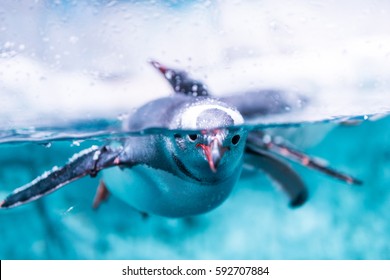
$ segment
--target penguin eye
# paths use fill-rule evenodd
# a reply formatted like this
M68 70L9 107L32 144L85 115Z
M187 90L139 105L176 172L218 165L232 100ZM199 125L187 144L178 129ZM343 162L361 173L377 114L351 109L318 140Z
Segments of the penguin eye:
M191 142L193 142L197 140L198 136L197 134L189 134L188 137Z
M237 145L240 139L240 137L237 133L237 135L233 136L231 141L233 145Z

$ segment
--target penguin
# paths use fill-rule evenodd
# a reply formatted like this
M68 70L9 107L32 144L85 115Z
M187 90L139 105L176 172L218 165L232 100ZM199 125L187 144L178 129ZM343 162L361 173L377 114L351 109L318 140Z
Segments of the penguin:
M160 133L123 137L101 147L93 146L76 154L61 168L56 167L40 176L31 182L15 190L0 203L0 209L15 207L37 199L50 193L73 181L85 176L96 177L100 172L102 176L93 204L96 208L111 193L142 213L178 218L192 216L208 212L217 207L226 200L239 179L245 163L263 171L277 183L287 195L291 207L301 206L307 199L308 195L306 186L300 177L279 155L287 155L294 160L351 184L360 184L361 181L330 168L295 149L273 139L262 131L250 131L244 124L245 120L254 113L254 102L241 102L236 106L233 98L213 98L202 82L190 78L186 72L174 70L153 61L152 65L160 71L171 85L175 94L146 103L133 113L129 119L124 120L123 131L143 131L153 128L168 128ZM281 113L278 108L265 109L268 104L260 104L256 114ZM273 102L267 106L274 107ZM282 103L290 102L286 99Z
M239 178L241 171L247 131L239 127L244 121L240 113L234 108L220 101L203 96L195 97L182 95L162 98L148 103L138 109L124 126L126 130L143 130L153 127L166 127L171 132L164 134L153 134L136 137L127 137L116 141L110 145L100 147L94 146L73 156L63 168L56 168L15 191L0 204L0 208L10 208L37 199L58 189L68 183L87 175L94 177L103 169L104 185L100 185L105 194L104 188L141 212L170 217L183 217L197 215L211 210L219 205L226 199Z

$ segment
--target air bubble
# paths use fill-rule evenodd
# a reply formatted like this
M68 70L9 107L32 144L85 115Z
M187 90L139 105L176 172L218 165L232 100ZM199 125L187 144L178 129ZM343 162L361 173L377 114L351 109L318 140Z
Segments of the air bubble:
M81 140L73 140L71 146L72 147L77 146L75 147L79 147L81 142L83 141Z
M41 144L46 148L50 148L52 145L52 143L50 142L45 143Z
M70 36L69 38L69 42L72 44L76 44L79 40L80 39L76 36Z

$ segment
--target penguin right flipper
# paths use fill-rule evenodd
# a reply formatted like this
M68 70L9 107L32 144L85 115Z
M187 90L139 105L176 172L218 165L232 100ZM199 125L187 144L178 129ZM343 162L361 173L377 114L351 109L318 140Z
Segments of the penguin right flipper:
M268 152L263 150L257 149L252 149L251 147L247 147L245 157L245 163L262 170L264 170L267 175L271 177L274 182L276 182L287 195L289 199L289 205L292 207L296 207L300 206L305 203L308 197L308 192L303 182L298 174L286 163L277 158Z
M28 184L17 189L7 197L0 204L0 208L10 208L35 200L56 190L69 183L79 178L89 175L94 178L100 170L120 164L119 157L122 149L113 149L109 146L100 147L94 146L73 156L66 165L61 168L53 168L53 170L45 173Z

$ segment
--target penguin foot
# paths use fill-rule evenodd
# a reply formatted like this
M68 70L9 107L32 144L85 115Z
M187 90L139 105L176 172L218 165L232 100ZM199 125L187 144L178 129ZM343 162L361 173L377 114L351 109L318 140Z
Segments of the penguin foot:
M93 203L93 209L97 209L100 205L103 202L107 200L110 193L109 192L106 185L102 179L99 183Z

